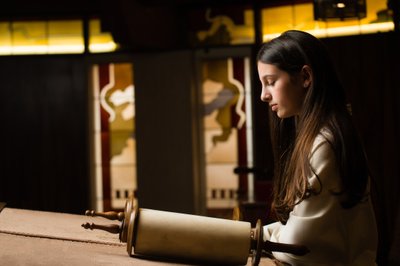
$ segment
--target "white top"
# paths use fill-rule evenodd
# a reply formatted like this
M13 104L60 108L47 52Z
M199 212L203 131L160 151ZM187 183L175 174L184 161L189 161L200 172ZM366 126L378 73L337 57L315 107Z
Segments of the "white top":
M320 194L311 196L294 207L290 213L286 226L278 222L264 226L264 240L269 240L275 242L306 245L310 252L303 256L297 256L289 253L273 252L274 256L279 260L294 265L305 265L309 266L320 265L341 265L364 266L375 265L378 237L375 217L370 199L357 205L350 209L343 209L340 204L340 197L333 195L331 191L340 191L341 185L341 179L336 164L334 152L324 136L320 134L314 142L310 159L311 164L322 184L322 190ZM319 191L320 185L315 174L308 179L311 186ZM330 137L324 132L325 137Z

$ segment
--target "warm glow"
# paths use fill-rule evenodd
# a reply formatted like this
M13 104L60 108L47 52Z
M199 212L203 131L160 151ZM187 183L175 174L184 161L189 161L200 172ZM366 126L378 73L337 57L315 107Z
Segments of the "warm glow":
M111 41L107 43L94 43L89 45L89 48L90 52L95 53L108 52L115 51L118 47L119 46L115 43Z
M331 28L306 30L306 31L318 38L331 37L344 36L353 35L368 34L380 32L386 32L394 30L394 26L393 22L385 22L383 23L367 24L355 26L347 26ZM272 39L280 35L280 33L274 33L270 34L265 34L263 37L263 41L267 41Z
M16 55L39 54L78 54L84 52L84 45L74 45L50 45L49 46L45 45L41 46L37 45L27 46L0 46L0 55L10 55L14 54ZM117 43L111 42L106 43L94 43L89 45L90 52L94 53L98 53L115 51L118 47Z
M337 3L337 7L340 8L345 8L345 4L340 2L341 3Z
M118 45L114 42L111 34L107 32L102 32L101 29L101 21L99 20L91 20L89 25L90 29L89 46L89 50L91 53L95 53L110 52L115 51L118 47Z
M48 53L51 54L60 54L67 53L65 54L74 53L83 53L84 51L84 46L82 45L49 45L48 48Z
M19 45L21 46L0 46L0 55L9 55L13 54L16 55L39 54L60 54L65 53L70 54L83 53L84 48L83 45L56 45L50 46L44 45L40 46L40 45L25 46Z
M0 22L0 55L17 55L40 54L84 54L83 23L81 20L57 20L55 21L24 21ZM106 32L101 32L100 21L96 19L90 20L89 41L89 52L93 53L114 52L119 46L114 42L110 33Z
M1 52L6 51L10 51L10 54L42 54L47 53L47 46L42 45L26 46L21 45L19 46L15 46L1 47Z
M263 25L263 41L267 41L278 36L284 31L292 29L300 30L308 32L319 38L367 34L382 32L386 32L394 30L394 24L390 17L378 17L378 13L381 13L387 10L387 4L385 0L367 0L367 13L365 18L359 19L345 19L347 20L334 19L326 21L314 21L313 8L313 3L307 3L281 6L263 9L262 13ZM343 9L346 5L340 0L336 6Z

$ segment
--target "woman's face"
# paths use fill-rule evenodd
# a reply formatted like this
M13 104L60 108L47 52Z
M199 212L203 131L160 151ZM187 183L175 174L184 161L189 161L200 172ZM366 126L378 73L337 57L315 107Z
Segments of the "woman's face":
M262 85L261 100L268 103L272 110L277 113L277 116L281 118L286 118L294 116L300 113L307 90L301 74L297 74L291 77L288 73L271 64L269 64L258 62L258 73Z

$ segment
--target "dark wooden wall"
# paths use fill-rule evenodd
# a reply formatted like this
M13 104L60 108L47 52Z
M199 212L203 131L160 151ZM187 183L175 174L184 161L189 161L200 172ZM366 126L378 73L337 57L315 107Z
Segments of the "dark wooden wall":
M352 106L353 116L364 143L373 180L373 185L377 207L377 219L381 235L381 244L380 249L381 265L393 265L386 261L393 245L400 245L394 243L394 234L400 230L399 220L400 206L400 156L399 152L400 144L400 59L400 35L393 33L383 33L381 34L365 35L324 39L324 41L330 50L340 78L347 91Z
M2 143L1 148L0 175L0 201L4 201L11 207L75 213L82 213L82 209L88 206L88 169L89 165L87 128L88 122L88 102L87 93L86 70L81 57L15 56L15 57L0 57L0 90L2 102L0 106L1 120L0 138Z
M202 212L201 192L204 187L200 184L196 151L198 147L196 140L196 124L194 120L196 116L196 101L194 80L195 76L193 51L173 51L175 52L154 53L139 57L134 61L135 75L137 159L137 170L138 200L141 207L147 208L193 214Z

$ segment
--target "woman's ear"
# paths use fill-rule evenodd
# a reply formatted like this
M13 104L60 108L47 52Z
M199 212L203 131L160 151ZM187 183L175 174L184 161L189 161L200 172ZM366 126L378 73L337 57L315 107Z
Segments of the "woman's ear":
M313 81L312 69L311 68L309 65L304 65L302 68L301 72L302 76L303 87L305 88L309 88Z

